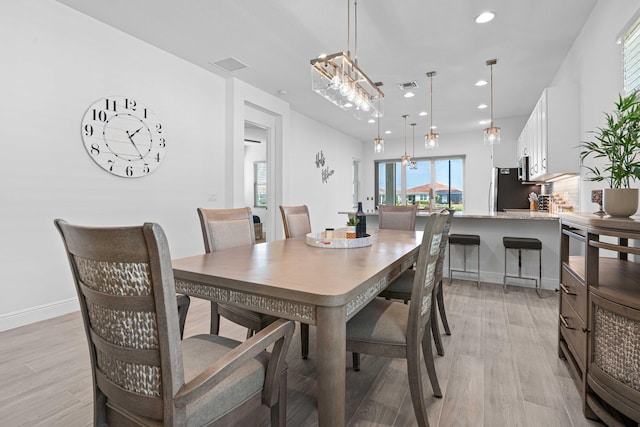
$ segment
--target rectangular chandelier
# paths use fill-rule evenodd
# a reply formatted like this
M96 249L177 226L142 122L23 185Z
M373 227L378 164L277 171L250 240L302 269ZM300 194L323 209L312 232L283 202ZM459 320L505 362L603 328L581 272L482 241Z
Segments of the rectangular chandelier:
M366 115L376 118L383 117L382 101L384 94L377 85L370 80L366 75L347 54L342 52L320 57L311 60L312 87L314 91L344 110L350 111L359 119Z

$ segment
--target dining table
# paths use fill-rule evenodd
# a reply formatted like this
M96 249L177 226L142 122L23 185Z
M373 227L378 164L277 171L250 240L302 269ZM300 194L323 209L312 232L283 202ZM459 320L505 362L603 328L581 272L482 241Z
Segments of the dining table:
M423 235L422 231L377 230L371 233L369 246L345 249L318 247L307 243L304 237L273 241L172 260L177 292L204 299L238 306L252 310L316 326L316 354L318 425L336 427L345 426L346 323L352 317L398 276L416 261Z

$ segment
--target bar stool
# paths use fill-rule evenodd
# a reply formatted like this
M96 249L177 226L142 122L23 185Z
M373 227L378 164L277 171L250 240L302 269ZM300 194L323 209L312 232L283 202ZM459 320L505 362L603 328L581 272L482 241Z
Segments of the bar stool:
M535 238L507 237L503 237L503 243L505 250L504 275L503 284L504 292L507 293L507 288L506 281L507 277L529 280L534 280L536 283L536 291L541 299L542 298L541 285L542 274L541 273L541 255L542 245L540 240ZM528 277L522 277L522 250L533 250L538 251L539 257L539 274L538 278ZM506 258L508 249L518 249L518 275L507 275L507 262Z
M449 275L449 283L451 283L452 277L452 272L472 273L477 275L477 287L480 288L480 235L456 234L449 234L449 255L448 259ZM463 263L464 269L462 270L451 268L451 245L460 245L464 246L463 251ZM478 267L476 272L467 270L466 261L467 246L477 246L477 257Z

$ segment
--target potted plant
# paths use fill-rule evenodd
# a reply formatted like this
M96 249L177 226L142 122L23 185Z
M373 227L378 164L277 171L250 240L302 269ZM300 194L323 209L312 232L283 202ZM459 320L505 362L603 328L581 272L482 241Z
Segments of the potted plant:
M611 216L620 216L627 217L635 214L638 208L638 188L630 188L630 184L634 181L640 179L640 100L636 99L636 92L624 97L620 95L615 105L616 109L613 114L605 113L606 125L592 132L596 141L580 143L582 149L580 156L583 165L592 176L586 178L591 181L607 181L610 187L603 190L603 199L604 211ZM584 160L590 156L597 158L603 158L608 161L602 169L597 166L584 166Z
M352 238L356 238L356 226L359 222L359 220L354 216L350 216L347 221L346 224L347 228L346 233L346 238L348 239Z

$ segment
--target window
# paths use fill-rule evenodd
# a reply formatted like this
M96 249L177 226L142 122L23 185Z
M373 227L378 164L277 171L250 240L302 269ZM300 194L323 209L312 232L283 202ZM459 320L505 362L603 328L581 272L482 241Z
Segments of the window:
M392 205L401 205L403 199L409 204L418 204L420 208L426 208L430 206L434 209L451 208L461 211L464 207L463 177L464 165L464 156L448 158L423 158L417 159L417 169L403 168L399 160L388 161L377 161L375 164L377 204ZM403 186L403 173L405 174Z
M267 163L264 161L260 161L258 162L254 162L254 207L267 207Z
M622 38L623 46L624 87L625 93L627 95L631 94L632 92L640 90L640 19L637 19L624 34Z

